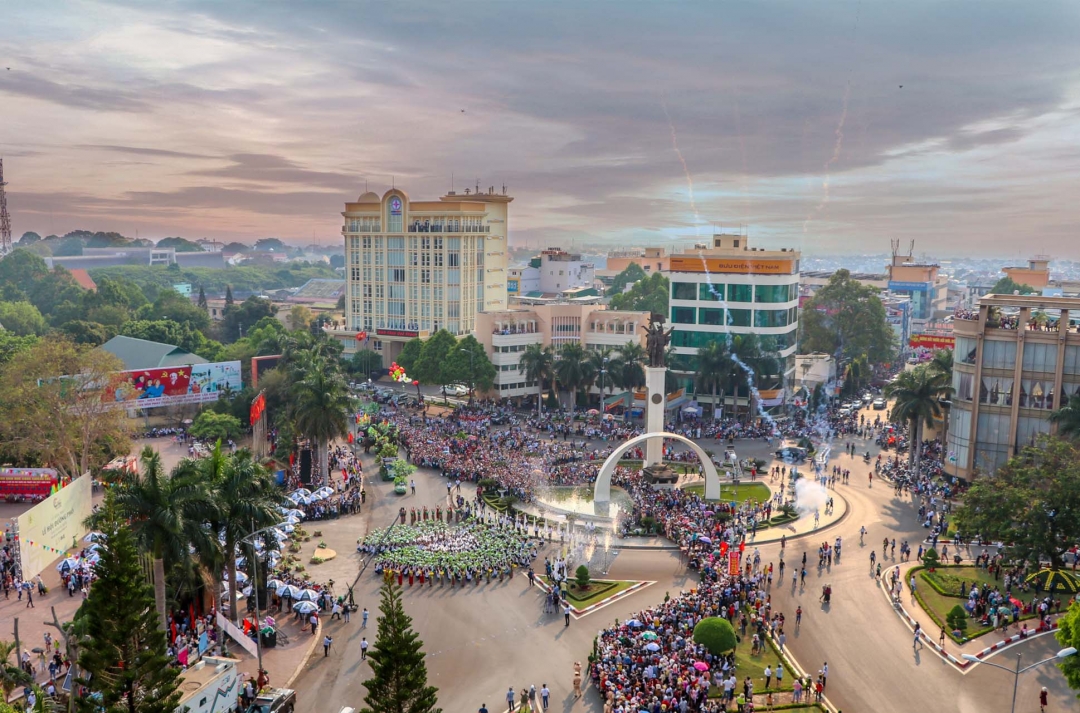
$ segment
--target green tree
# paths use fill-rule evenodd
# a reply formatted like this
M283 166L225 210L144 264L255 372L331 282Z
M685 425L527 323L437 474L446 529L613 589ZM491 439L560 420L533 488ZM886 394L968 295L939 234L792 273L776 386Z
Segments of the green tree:
M99 346L109 340L113 335L109 329L99 323L82 320L72 320L60 325L59 331L77 345L87 345L93 347Z
M1071 397L1063 396L1064 404L1050 415L1050 422L1056 425L1058 435L1073 439L1080 438L1080 394L1075 394Z
M651 275L634 283L629 291L614 295L610 301L610 308L618 310L656 312L664 315L668 314L669 296L669 279L659 272L655 272Z
M1005 276L998 280L991 288L989 294L1006 295L1012 295L1016 293L1023 295L1038 294L1038 291L1030 285L1017 283L1009 277Z
M885 310L874 288L863 285L852 278L848 270L840 269L831 277L829 283L816 292L800 312L799 353L807 354L817 352L831 354L842 360L850 360L865 353L871 365L889 362L896 358L895 333L887 322Z
M226 288L224 301L226 306L230 306L236 304L233 296L232 289L231 285L227 285Z
M967 627L967 622L968 616L967 612L962 605L957 604L946 614L946 622L950 630L963 632Z
M1074 599L1064 615L1059 618L1057 622L1058 628L1055 634L1058 643L1065 647L1071 647L1080 649L1080 600ZM1074 690L1080 690L1080 655L1073 655L1062 660L1057 666L1064 674L1069 686Z
M572 420L579 389L587 389L593 382L596 376L595 368L586 355L584 347L578 342L566 342L559 351L559 357L554 366L555 376L559 383L571 392L570 415Z
M732 367L731 358L726 348L725 343L719 340L714 340L708 342L698 350L697 358L698 366L695 376L695 388L712 393L714 413L718 413L722 407L720 392L725 384Z
M288 317L289 328L293 330L309 330L315 318L314 314L310 308L304 305L297 304L291 308Z
M940 556L935 548L931 547L923 554L922 561L925 566L932 571L940 564Z
M369 349L361 349L354 353L349 362L349 371L365 379L369 378L372 372L381 370L383 366L382 354ZM409 370L406 366L407 374Z
M437 385L444 385L450 382L447 361L450 354L457 345L457 338L445 329L440 329L424 343L414 368L415 373L413 377L425 383Z
M923 427L940 421L943 413L941 401L952 393L949 376L923 365L913 370L901 372L894 381L887 385L884 391L886 398L894 399L894 403L889 415L893 423L909 423L909 463L914 464L921 456Z
M197 416L188 431L193 437L211 442L221 440L237 439L242 431L242 425L239 419L232 415L219 413L212 411L204 411Z
M17 248L0 260L0 285L10 284L18 285L44 277L50 272L47 265L41 257L23 248Z
M0 302L0 324L5 329L19 336L27 336L31 335L40 336L46 332L47 326L45 319L34 305L27 301L18 301L16 302Z
M461 382L469 386L471 398L475 389L486 392L493 388L496 371L489 358L483 346L470 334L460 339L455 347L450 353L445 366L447 373L447 381Z
M11 642L0 640L0 690L3 694L2 702L6 702L17 686L29 684L34 679L20 667L18 661L12 662L12 655L16 650L15 644Z
M405 369L407 373L411 375L415 372L424 344L423 340L417 337L406 342L398 356L396 362Z
M645 350L638 341L631 340L620 348L616 357L609 367L616 386L622 389L631 390L644 387L645 383L644 365L647 359Z
M32 336L24 337L20 337L7 332L0 330L0 366L7 364L15 355L32 347L38 343L38 338Z
M177 469L171 477L166 475L158 452L147 446L141 453L142 473L125 473L110 490L108 506L91 518L89 524L100 529L105 519L114 515L128 522L141 548L150 554L153 560L154 601L162 628L166 623L166 562L171 565L189 557L188 544L204 542L206 537L204 526L213 507L207 484L195 469Z
M627 267L613 278L611 286L607 292L613 296L624 292L627 285L630 285L646 278L647 274L639 264L635 263L630 263Z
M295 381L293 389L293 420L297 432L309 438L315 444L319 467L318 472L325 483L327 476L328 449L333 439L346 436L348 427L348 413L351 403L347 385L335 362L318 355L313 355L301 362L295 372L299 378Z
M150 310L150 314L153 319L168 319L185 325L194 330L207 330L210 326L210 318L206 309L192 303L190 299L170 288L161 290L156 297Z
M715 656L721 656L733 651L738 643L734 629L729 621L720 617L705 617L698 622L693 631L693 640L696 644L704 646L707 650Z
M1016 456L990 474L982 474L974 480L955 516L956 525L966 536L978 535L987 540L1004 542L1008 557L1038 566L1040 562L1049 562L1052 569L1063 568L1063 556L1080 538L1080 451L1074 443L1057 438L1043 436L1035 447L1026 447Z
M166 319L157 320L134 320L126 322L120 331L121 335L177 346L186 351L196 352L207 342L206 337L200 332L184 324Z
M38 233L31 231L26 231L21 237L19 241L19 245L24 247L32 244L41 241L42 237Z
M167 237L157 241L156 248L172 248L177 252L203 252L202 248L198 243L179 237Z
M437 688L428 685L426 664L422 641L412 627L412 619L404 611L400 588L392 580L382 586L377 638L368 656L372 669L372 677L363 683L367 693L362 713L441 713L442 709L437 707Z
M289 248L282 240L275 238L261 238L256 241L254 245L254 250L259 251L286 252Z
M86 673L78 682L98 695L77 697L75 703L80 713L174 713L179 703L179 670L171 666L167 655L164 629L154 611L154 599L140 566L133 535L127 528L114 526L106 532L108 546L100 550L101 559L95 567L96 580L79 612L79 618L85 622L86 635L80 642L79 668Z
M205 291L204 287L200 285L197 303L198 308L204 311L204 312L208 311L208 302Z
M584 564L577 566L575 572L575 577L578 588L585 588L589 586L590 580L590 574L588 566Z
M542 412L542 406L545 383L551 381L554 377L554 351L550 346L544 347L539 344L529 344L521 355L518 367L519 374L523 374L528 382L535 382L538 390L537 409L538 417Z
M954 353L952 349L942 349L935 352L933 358L927 364L928 368L932 371L939 373L945 376L950 383L952 378L954 363Z
M262 297L250 296L239 305L233 304L227 304L223 312L223 318L219 324L222 340L231 342L241 338L245 329L250 329L258 323L263 318L276 316L277 309L270 300Z

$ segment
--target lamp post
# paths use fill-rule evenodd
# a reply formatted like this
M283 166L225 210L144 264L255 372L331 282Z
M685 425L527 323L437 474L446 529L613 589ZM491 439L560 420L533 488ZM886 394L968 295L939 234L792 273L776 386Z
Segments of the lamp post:
M601 379L601 397L600 401L601 409L601 418L606 412L606 378L607 368L609 361L608 357L604 356L602 360L602 367L600 371Z
M259 623L259 609L258 592L259 564L256 560L254 564L252 580L252 594L254 598L255 608L256 650L257 648L258 672L263 672L262 658L261 633ZM255 537L268 531L280 526L280 523L256 530L254 530L254 521L252 524L253 532L246 536L240 539L239 543L246 543L251 541L252 547L252 555L255 555L253 541ZM234 552L229 556L235 556Z
M962 658L971 663L978 664L983 664L1006 671L1014 675L1014 684L1011 711L1015 713L1016 699L1019 677L1019 675L1044 664L1066 658L1077 653L1077 649L1073 647L1068 647L1059 651L1053 656L1025 667L1021 669L1020 665L1022 654L1017 654L1015 669L1006 667L1001 665L982 660L971 654L963 654Z

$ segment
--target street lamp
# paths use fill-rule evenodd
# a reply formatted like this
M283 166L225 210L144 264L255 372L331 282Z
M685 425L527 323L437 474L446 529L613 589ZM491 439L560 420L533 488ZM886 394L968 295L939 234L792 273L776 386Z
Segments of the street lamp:
M602 385L601 386L601 397L600 402L601 408L600 410L602 415L606 413L606 406L605 402L606 398L606 376L609 359L606 355L602 360L602 367L600 371Z
M977 656L970 654L962 654L962 658L971 663L988 665L1008 672L1014 675L1014 685L1011 711L1015 712L1016 697L1019 678L1019 675L1025 672L1047 663L1066 658L1077 653L1076 647L1068 647L1061 650L1053 656L1020 669L1020 663L1022 654L1017 654L1016 669L1010 668L986 661L981 660Z

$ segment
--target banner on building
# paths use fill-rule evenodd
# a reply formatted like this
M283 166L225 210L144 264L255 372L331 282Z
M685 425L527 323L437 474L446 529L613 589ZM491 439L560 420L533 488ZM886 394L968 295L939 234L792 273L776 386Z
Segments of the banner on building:
M92 480L87 474L76 479L24 513L16 518L20 543L19 548L23 578L28 580L43 571L53 561L73 546L77 546L89 530L83 523L92 514Z
M106 400L127 408L145 408L216 401L224 390L241 391L242 385L240 361L231 361L128 371L116 373L102 396Z
M0 473L0 498L8 498L42 500L48 497L59 482L57 472L52 469L22 468L1 468Z
M951 350L955 348L955 337L942 335L920 334L910 336L909 345L913 348L920 348L938 350Z

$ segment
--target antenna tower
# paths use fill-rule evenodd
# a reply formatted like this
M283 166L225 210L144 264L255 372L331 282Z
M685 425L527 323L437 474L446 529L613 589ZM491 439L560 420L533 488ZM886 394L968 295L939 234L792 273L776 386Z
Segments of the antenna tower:
M11 252L13 248L10 218L7 205L7 201L5 189L6 184L3 174L3 161L0 157L0 257L5 256Z

